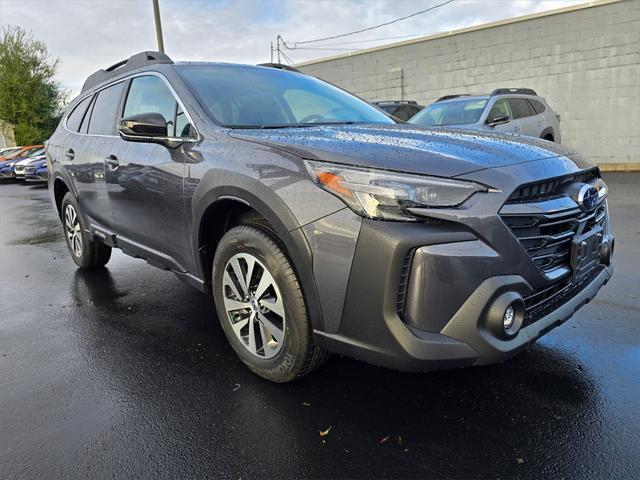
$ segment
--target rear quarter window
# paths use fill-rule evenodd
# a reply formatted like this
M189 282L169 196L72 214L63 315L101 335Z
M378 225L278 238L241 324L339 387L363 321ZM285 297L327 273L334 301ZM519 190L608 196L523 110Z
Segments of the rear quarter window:
M542 102L534 100L529 100L530 103L536 113L536 114L540 114L544 112L546 108Z
M74 132L78 132L88 106L91 102L92 96L90 96L79 102L76 106L71 113L67 118L66 125L69 130Z

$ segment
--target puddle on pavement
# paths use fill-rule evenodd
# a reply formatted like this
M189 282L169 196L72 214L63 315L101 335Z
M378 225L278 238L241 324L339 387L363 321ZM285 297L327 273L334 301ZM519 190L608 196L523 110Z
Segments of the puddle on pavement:
M63 236L61 232L55 231L48 231L42 233L31 235L30 236L14 240L7 242L7 245L38 245L57 242L58 241L63 240Z

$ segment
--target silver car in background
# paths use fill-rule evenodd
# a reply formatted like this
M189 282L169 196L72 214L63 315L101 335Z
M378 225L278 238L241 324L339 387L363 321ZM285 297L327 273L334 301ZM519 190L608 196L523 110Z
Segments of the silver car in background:
M442 97L416 114L408 123L426 127L441 126L519 134L543 139L560 143L561 139L560 126L560 116L554 112L543 97L538 96L534 90L526 88L501 88L495 90L489 95L471 95L463 94L449 95Z
M46 158L44 154L44 148L36 151L31 155L15 163L14 168L15 179L23 180L25 177L25 168L32 163Z

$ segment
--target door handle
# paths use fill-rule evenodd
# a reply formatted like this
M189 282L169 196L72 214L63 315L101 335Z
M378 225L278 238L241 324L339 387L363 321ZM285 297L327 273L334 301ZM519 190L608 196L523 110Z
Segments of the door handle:
M115 170L119 167L119 162L116 156L114 155L110 155L105 159L105 163L110 170Z
M68 149L65 153L65 157L70 161L74 159L75 153L73 149Z

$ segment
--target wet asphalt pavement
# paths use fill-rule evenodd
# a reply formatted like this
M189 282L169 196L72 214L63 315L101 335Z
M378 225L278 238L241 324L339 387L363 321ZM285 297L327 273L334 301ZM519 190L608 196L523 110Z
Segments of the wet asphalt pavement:
M591 304L519 356L504 365L421 374L399 373L334 356L315 374L291 384L277 385L261 380L243 367L227 344L208 298L187 286L172 275L115 251L108 268L90 273L78 272L69 256L46 188L15 184L0 184L0 475L4 478L194 478L323 477L484 478L488 477L583 478L639 478L640 465L640 174L611 174L607 176L616 243L614 278ZM323 438L318 431L330 430Z

